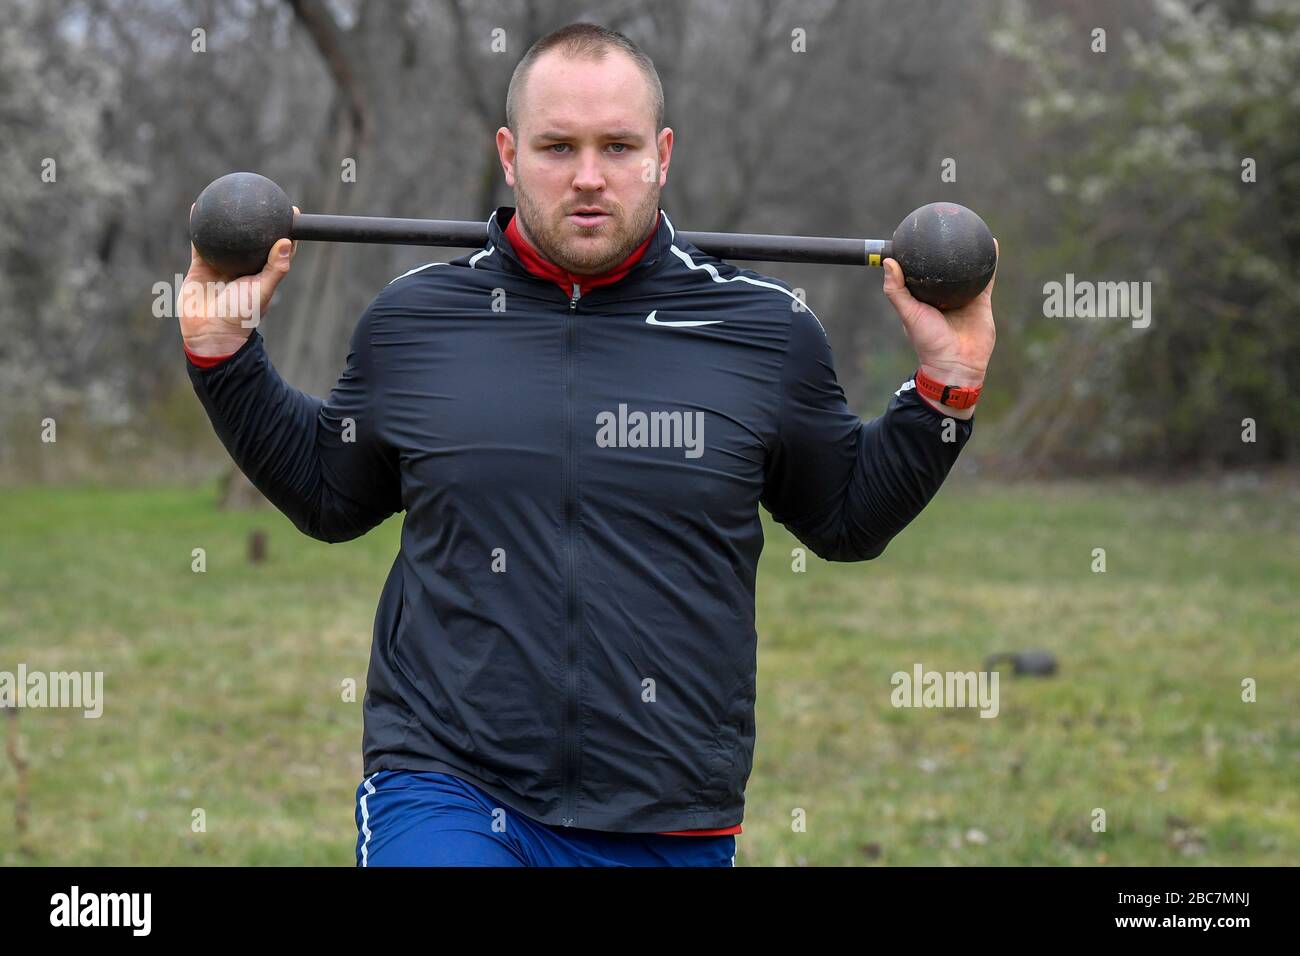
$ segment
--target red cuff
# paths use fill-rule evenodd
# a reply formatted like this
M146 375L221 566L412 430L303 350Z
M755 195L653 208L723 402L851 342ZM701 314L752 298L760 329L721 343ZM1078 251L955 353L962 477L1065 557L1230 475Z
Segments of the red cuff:
M189 361L195 366L199 368L210 368L220 364L235 354L235 352L219 356L208 356L198 355L183 345L184 351Z

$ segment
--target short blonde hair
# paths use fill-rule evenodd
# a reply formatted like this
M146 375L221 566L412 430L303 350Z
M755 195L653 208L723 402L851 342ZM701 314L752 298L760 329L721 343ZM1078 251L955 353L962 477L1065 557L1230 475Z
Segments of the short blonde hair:
M552 50L558 50L563 56L576 59L604 59L612 48L620 50L630 56L645 76L649 85L655 117L655 133L659 132L664 126L665 101L661 83L653 62L636 44L623 34L591 23L577 22L558 29L536 41L527 51L514 70L508 88L506 102L506 118L508 127L514 135L518 136L519 103L526 80L533 64L541 55Z

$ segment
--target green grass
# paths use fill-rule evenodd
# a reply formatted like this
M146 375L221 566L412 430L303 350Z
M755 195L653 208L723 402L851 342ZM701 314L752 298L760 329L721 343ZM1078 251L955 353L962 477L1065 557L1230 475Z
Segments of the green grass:
M1294 864L1300 861L1300 496L1293 483L1242 491L1120 483L1000 487L953 477L930 508L873 563L828 564L810 556L805 573L791 571L792 537L771 524L759 577L758 744L737 865L997 864ZM15 768L0 753L0 864L353 864L353 792L360 778L361 704L342 701L341 684L350 677L362 696L375 603L399 542L400 515L356 542L330 546L305 538L276 512L222 514L212 507L214 488L25 487L0 495L0 669L105 671L105 712L97 721L63 709L23 709L0 733L18 728L29 765L28 831L15 833ZM889 675L902 669L976 670L992 651L1029 647L1052 650L1062 663L1054 679L1002 678L999 717L982 720L972 711L893 708ZM246 560L247 534L258 526L268 532L270 560L256 567ZM1241 702L1243 677L1258 681L1258 702ZM1092 573L1092 549L1106 549L1106 573ZM190 570L195 547L206 549L206 573ZM1106 811L1106 833L1091 829L1094 807ZM194 809L206 814L206 832L192 832Z

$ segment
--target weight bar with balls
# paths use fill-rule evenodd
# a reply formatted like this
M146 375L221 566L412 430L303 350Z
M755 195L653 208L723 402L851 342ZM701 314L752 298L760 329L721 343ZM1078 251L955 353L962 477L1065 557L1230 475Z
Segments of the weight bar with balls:
M986 287L995 270L997 258L993 235L982 219L970 209L952 202L936 202L920 207L903 219L890 240L700 232L682 232L678 235L707 254L724 259L880 266L885 258L895 258L903 269L906 285L914 297L944 311L958 308L972 300ZM288 197L275 182L252 172L233 172L214 181L201 192L190 215L190 236L200 256L218 272L230 278L261 272L273 243L281 239L359 242L474 248L487 244L487 223L479 222L326 215L295 213Z

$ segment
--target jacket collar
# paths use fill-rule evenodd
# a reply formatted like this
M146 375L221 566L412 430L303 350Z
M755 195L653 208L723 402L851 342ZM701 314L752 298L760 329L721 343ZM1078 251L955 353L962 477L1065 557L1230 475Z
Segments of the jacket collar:
M509 270L554 283L569 295L575 282L579 284L584 295L592 288L616 283L625 279L637 276L654 267L666 256L673 241L674 230L665 213L660 208L654 229L637 249L617 267L598 276L574 276L542 257L512 225L516 209L511 206L501 206L494 211L488 221L488 247L498 252L502 261Z

